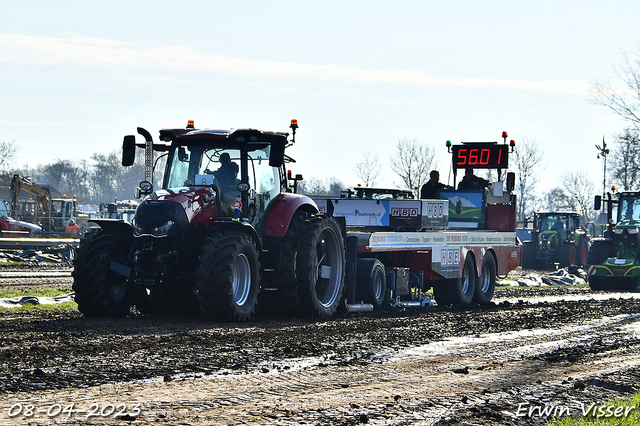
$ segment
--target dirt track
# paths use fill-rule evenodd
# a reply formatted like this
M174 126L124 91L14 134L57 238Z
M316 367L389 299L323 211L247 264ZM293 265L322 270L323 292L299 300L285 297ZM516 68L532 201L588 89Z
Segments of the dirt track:
M535 290L502 290L496 297L522 298L524 303L461 310L397 311L386 314L344 316L328 321L264 318L244 324L209 323L191 318L134 317L125 319L86 319L76 312L54 313L0 313L1 346L0 355L0 424L146 424L154 422L169 424L307 424L330 425L377 424L466 425L544 424L550 417L536 415L538 409L564 407L577 416L592 403L605 404L608 398L636 391L640 382L639 330L640 300L625 296L601 301L591 300L588 289L545 290L546 294L582 294L585 300L535 304L524 302ZM73 403L74 413L54 414ZM126 415L115 419L111 408Z

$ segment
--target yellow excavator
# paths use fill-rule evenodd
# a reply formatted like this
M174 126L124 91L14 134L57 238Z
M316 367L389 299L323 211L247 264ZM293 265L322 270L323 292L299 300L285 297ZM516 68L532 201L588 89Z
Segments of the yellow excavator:
M45 232L54 233L63 233L70 220L77 221L77 206L75 198L60 198L52 199L48 189L40 186L30 179L14 174L12 178L10 189L10 208L12 217L30 222L39 224ZM20 201L20 196L23 191L35 197L28 201Z

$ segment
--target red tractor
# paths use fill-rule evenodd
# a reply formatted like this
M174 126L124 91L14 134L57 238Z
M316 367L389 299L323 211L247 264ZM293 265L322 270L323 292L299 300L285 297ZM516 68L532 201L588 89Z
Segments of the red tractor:
M295 143L296 120L291 121L292 141L288 141L289 133L244 129L230 131L195 129L192 122L184 129L164 129L160 131L160 143L155 143L146 130L138 127L138 132L146 138L145 144L137 144L134 136L125 136L123 144L123 166L130 166L134 163L136 147L146 147L148 161L150 148L167 156L162 189L154 191L151 179L141 182L137 191L146 196L138 207L132 223L115 219L95 219L98 229L82 238L74 263L74 291L79 310L86 316L127 316L134 305L140 312L181 313L201 312L209 319L224 321L245 321L253 315L258 305L274 311L328 317L335 312L343 295L345 269L344 228L329 216L319 214L316 204L309 198L293 191L300 176L293 178L286 172L285 163L292 161L285 153L285 148Z

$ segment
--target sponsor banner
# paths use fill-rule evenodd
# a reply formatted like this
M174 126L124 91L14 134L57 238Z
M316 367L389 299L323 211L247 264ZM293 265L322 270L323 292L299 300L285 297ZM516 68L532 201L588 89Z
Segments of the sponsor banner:
M430 200L428 201L422 201L421 227L423 228L440 229L448 228L449 208L449 200L437 200L439 201Z
M445 246L476 245L488 246L495 245L514 245L516 241L516 232L470 231L440 231L436 232L378 232L370 234L368 247L372 249L398 248L417 249L426 249L435 245Z

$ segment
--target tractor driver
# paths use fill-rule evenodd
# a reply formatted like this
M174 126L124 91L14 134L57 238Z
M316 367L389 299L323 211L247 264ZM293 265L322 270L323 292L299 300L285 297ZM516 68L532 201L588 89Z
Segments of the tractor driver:
M214 176L218 182L222 185L231 185L235 186L236 182L236 178L239 170L239 166L235 162L231 161L230 155L225 152L220 155L220 166L217 170L213 172Z

